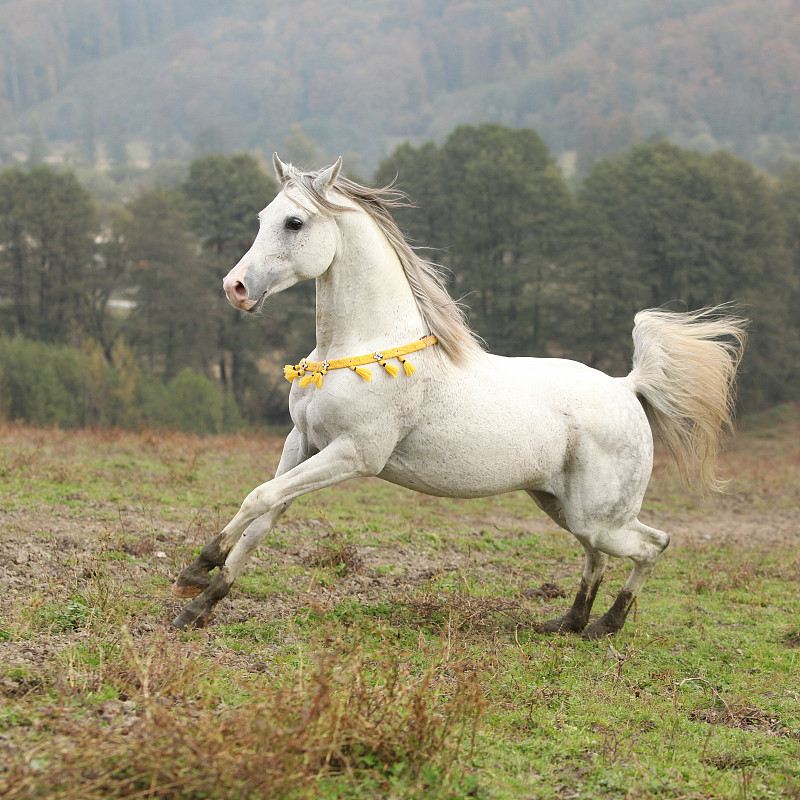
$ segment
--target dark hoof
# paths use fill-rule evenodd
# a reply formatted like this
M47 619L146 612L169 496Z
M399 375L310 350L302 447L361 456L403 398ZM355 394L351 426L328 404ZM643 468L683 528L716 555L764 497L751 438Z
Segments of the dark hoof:
M635 599L634 595L627 589L623 588L610 609L601 617L585 629L582 635L585 639L594 640L603 638L616 633L623 628L628 613Z
M227 595L230 590L232 583L228 578L224 569L211 580L202 594L189 602L181 613L173 620L172 625L180 630L188 627L203 628L209 623L213 615L214 608L219 601ZM192 572L185 570L176 582L182 586L191 585Z
M177 628L183 630L187 628L203 628L209 623L213 615L213 605L210 605L205 598L196 598L186 605L182 612L172 621L172 625Z
M601 617L600 619L588 626L582 633L582 638L589 640L597 640L616 633L621 627L613 624Z
M535 631L539 633L552 634L552 633L559 634L577 633L581 632L584 626L580 621L567 615L561 617L543 622L535 627Z
M183 570L173 585L172 590L173 595L180 598L193 598L201 594L210 584L212 580L207 570L200 568L193 564Z
M173 627L182 630L189 628L194 628L198 629L206 627L209 623L213 615L212 613L205 614L200 614L184 609L171 623Z

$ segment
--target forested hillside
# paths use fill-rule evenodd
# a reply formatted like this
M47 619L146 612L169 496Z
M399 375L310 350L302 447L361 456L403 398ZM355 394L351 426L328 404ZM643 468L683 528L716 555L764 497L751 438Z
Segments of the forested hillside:
M231 151L278 148L296 123L321 145L324 154L359 153L367 172L401 140L441 139L458 124L491 121L537 129L554 153L578 150L578 169L584 174L597 159L657 132L705 153L721 147L768 168L798 156L800 132L800 4L795 0L727 0L613 0L601 3L582 0L271 0L5 0L0 5L0 154L7 161L32 148L86 163L101 158L117 163L126 158L134 141L147 145L135 151L138 159L191 156L191 144L208 137Z

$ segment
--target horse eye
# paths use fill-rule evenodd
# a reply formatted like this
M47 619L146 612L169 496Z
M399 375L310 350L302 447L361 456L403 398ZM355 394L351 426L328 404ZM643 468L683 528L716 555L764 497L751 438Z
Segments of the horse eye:
M285 228L289 230L296 231L300 230L303 224L303 222L300 218L296 217L288 217L285 222Z

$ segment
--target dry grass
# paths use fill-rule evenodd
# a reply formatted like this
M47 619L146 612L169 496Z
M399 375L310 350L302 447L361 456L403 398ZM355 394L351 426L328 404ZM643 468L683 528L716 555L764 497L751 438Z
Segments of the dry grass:
M456 592L444 595L426 593L416 597L405 598L398 605L398 618L402 618L406 625L422 626L436 630L456 630L465 631L477 628L529 629L534 626L540 615L527 603L517 598L476 598L464 593Z
M800 740L800 732L790 729L775 715L753 706L747 704L731 708L729 706L709 708L694 711L689 714L691 719L700 720L715 725L724 725L738 729L791 738Z
M313 669L284 686L259 685L257 695L234 708L207 705L197 694L198 680L212 665L167 631L146 643L127 638L117 659L97 670L77 687L56 676L51 687L61 699L35 725L43 736L41 744L8 753L8 768L0 777L0 795L17 799L50 798L98 800L109 798L269 798L302 793L326 775L361 772L420 774L423 766L437 765L446 781L451 766L469 757L484 707L480 670L474 664L448 660L417 674L396 653L365 654L362 648L331 639L319 646ZM74 714L67 709L87 690L109 684L116 687L119 698Z

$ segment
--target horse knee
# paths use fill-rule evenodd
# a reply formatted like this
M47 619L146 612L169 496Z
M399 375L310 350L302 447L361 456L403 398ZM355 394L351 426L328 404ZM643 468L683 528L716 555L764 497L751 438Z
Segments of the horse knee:
M274 504L270 496L269 484L262 484L250 492L241 504L239 515L250 522L262 516L269 511Z

